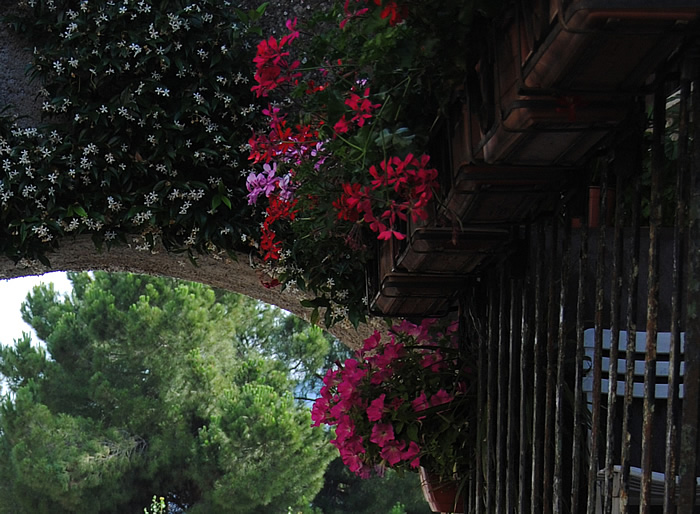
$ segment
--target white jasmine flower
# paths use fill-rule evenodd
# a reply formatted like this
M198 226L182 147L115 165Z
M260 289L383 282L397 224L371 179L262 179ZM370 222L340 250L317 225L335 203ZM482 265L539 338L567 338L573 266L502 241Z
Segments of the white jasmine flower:
M144 201L145 205L150 207L151 206L158 200L158 194L152 191L144 196Z
M137 213L133 218L133 222L135 225L139 225L150 219L152 217L152 213L151 209L146 211Z
M49 230L44 224L40 226L36 226L32 228L33 233L37 235L42 242L47 242L52 241L53 237Z
M36 193L37 189L35 185L31 184L24 186L24 187L22 191L22 196L26 198L35 193Z
M115 212L121 210L122 206L121 202L115 200L112 196L108 196L107 198L108 204L108 209Z
M188 200L186 200L181 207L179 211L180 216L181 215L183 215L187 214L188 209L192 206L192 203Z

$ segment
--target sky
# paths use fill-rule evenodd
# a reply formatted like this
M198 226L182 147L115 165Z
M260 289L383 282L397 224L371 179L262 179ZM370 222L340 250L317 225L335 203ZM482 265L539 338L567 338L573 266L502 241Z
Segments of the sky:
M44 283L53 282L56 290L61 294L70 292L71 285L65 272L56 272L38 276L23 277L7 280L0 280L0 342L4 345L13 344L15 339L21 338L22 332L32 332L29 326L22 321L20 311L20 306L34 286ZM32 339L36 340L36 336L32 335Z

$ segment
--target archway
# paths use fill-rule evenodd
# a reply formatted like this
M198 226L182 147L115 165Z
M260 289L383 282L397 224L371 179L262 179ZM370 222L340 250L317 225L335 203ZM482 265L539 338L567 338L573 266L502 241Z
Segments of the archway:
M34 163L34 158L41 160L40 151L47 152L48 134L26 132L32 140L25 149L32 163L27 164L14 143L11 129L7 125L1 153L6 164L4 174L0 176L1 192L12 192L15 198L3 202L5 231L3 250L6 256L0 257L0 277L5 278L40 274L52 271L78 271L95 270L118 271L163 275L194 281L240 293L280 307L308 320L311 311L301 306L302 292L268 287L269 281L251 263L251 257L237 238L257 222L247 217L244 198L235 197L230 193L241 186L240 171L237 167L226 165L226 159L245 161L245 153L234 151L223 160L204 160L203 164L174 178L175 170L160 168L167 159L157 163L140 146L143 142L130 135L119 144L95 140L100 152L100 160L95 157L92 170L78 168L70 186L56 184L53 173L65 175L70 167L62 164L65 160L91 154L92 141L83 140L78 133L81 114L68 113L74 123L66 123L66 135L70 134L71 150L61 154L58 148L63 141L56 141L51 146L57 164L52 171ZM6 24L0 30L0 61L3 71L0 81L0 103L11 107L5 114L18 117L18 126L25 129L41 125L42 113L66 117L66 113L51 110L37 93L41 87L40 81L30 82L25 70L34 57L30 50L35 44L19 35ZM134 221L134 215L150 215L150 200L143 198L151 185L165 181L173 182L158 190L161 197L174 198L169 208L173 210L169 220L167 214L161 217L154 208L154 218L159 217L156 223ZM371 333L375 321L357 329L347 322L334 325L329 331L350 346L355 346ZM86 132L97 136L111 128L124 135L135 129L138 120L133 120L130 126L119 126L116 105L110 121L92 121ZM113 168L112 185L103 187L112 149L116 158L115 167L119 162L119 145L123 150L119 169ZM136 71L120 70L123 92L134 90L129 83L141 80ZM219 179L218 185L193 185L198 178L195 173L210 173L209 167L214 170L209 178ZM230 143L246 137L249 128L232 127L223 137L230 137ZM209 236L204 237L194 246L186 242L187 236L201 230L214 235L215 241ZM104 101L112 109L112 105L93 90L89 101L86 94L85 103L98 101L97 108ZM121 174L137 177L126 188L119 184ZM181 223L177 209L183 212L190 203L195 204L188 212L188 220ZM124 229L121 243L115 245L109 235ZM77 75L84 71L81 66L65 63ZM176 194L184 186L196 199ZM155 101L164 94L160 87L152 91ZM217 12L221 22L229 21L229 13ZM178 165L185 168L197 160L180 160ZM306 6L298 2L288 14L295 13ZM155 111L141 111L145 118L152 116L156 124ZM217 221L196 221L193 212L196 208L200 220L208 217ZM22 184L9 175L19 170ZM173 237L166 248L163 242L169 231ZM158 110L168 109L167 100L163 98ZM255 7L263 2L251 1L240 4ZM26 187L38 189L36 193L22 194ZM270 14L268 24L283 19ZM25 165L34 172L23 178ZM239 86L239 92L249 91L250 85ZM110 210L112 206L123 203L125 208ZM110 155L106 163L101 161L103 153ZM130 58L145 54L134 50ZM163 83L167 82L169 71L164 71ZM98 198L88 207L90 195ZM168 250L181 251L186 248L192 252L176 253ZM55 189L55 208L50 206ZM168 133L162 138L172 140L172 134ZM211 120L217 121L216 114L212 111ZM74 231L70 223L81 227ZM178 228L180 234L174 234L173 227ZM220 114L226 119L226 108ZM222 233L228 234L225 243ZM37 242L25 244L33 238ZM237 57L236 63L245 58Z
M300 302L304 297L302 292L265 287L259 271L251 267L248 255L239 252L237 261L227 256L200 255L194 264L185 254L174 254L163 249L148 251L140 251L128 246L116 246L108 250L99 251L88 235L63 240L60 247L50 255L50 266L46 266L38 261L23 260L16 264L8 258L0 258L0 278L7 279L31 275L38 275L54 271L88 271L92 270L119 271L165 276L202 283L214 287L239 293L286 310L308 321L311 310L303 308ZM348 323L340 323L330 327L329 331L347 346L356 347L380 324L381 320L374 318L356 328Z

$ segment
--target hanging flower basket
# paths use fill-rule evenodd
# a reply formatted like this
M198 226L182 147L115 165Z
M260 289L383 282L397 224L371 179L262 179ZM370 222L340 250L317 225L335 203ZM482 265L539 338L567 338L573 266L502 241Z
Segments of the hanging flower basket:
M441 481L436 477L425 470L422 466L419 471L422 491L425 498L433 512L452 513L464 513L464 497L461 491L459 491L459 485L457 481L447 482Z
M442 316L447 313L454 298L465 284L464 277L434 273L411 272L397 267L397 260L400 250L399 241L392 239L387 241L380 241L378 245L378 261L373 271L368 277L368 294L370 301L370 311L377 314L387 316L416 317Z
M507 252L507 247L512 238L508 228L478 226L474 227L426 227L410 227L407 238L403 241L404 247L397 259L397 265L411 272L433 273L458 277L470 274L494 258Z
M505 224L517 224L535 215L539 211L549 208L558 197L563 184L570 180L572 175L571 170L566 168L482 165L478 164L470 164L461 166L453 179L453 183L445 200L445 213L458 217L464 224L484 224L490 226Z

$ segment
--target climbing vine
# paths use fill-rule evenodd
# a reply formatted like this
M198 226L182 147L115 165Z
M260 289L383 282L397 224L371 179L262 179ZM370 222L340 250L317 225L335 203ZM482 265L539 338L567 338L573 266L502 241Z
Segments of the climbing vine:
M98 245L120 242L148 252L160 241L169 249L196 252L245 247L258 226L245 200L248 150L247 141L255 124L259 108L251 91L253 51L260 31L257 25L264 8L245 12L226 1L203 0L155 2L144 0L94 1L31 0L19 3L18 14L7 19L35 45L29 75L38 88L44 121L40 127L22 127L6 116L0 126L0 218L0 250L11 259L32 258L46 261L47 252L64 236L89 232Z

